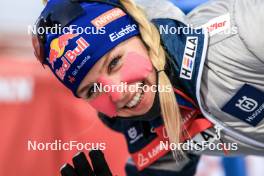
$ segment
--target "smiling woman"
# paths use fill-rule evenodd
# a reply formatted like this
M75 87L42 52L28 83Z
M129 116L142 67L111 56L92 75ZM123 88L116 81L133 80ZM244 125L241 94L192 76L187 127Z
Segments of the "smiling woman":
M100 119L113 129L122 132L126 137L132 158L138 170L143 170L149 167L162 168L162 162L164 158L169 157L166 166L175 171L176 166L168 166L172 161L172 155L159 145L159 141L175 145L186 144L191 141L195 144L211 144L202 147L202 151L198 150L191 150L183 151L181 147L171 150L178 164L188 160L190 154L210 153L222 155L228 153L235 154L263 154L264 144L263 128L264 104L263 40L261 29L264 23L263 12L258 8L263 8L264 4L261 0L252 2L245 0L237 1L219 0L211 1L193 11L186 16L176 7L167 1L153 1L149 3L143 0L142 10L133 0L49 0L37 23L37 27L50 27L59 24L66 28L73 25L81 28L95 27L99 30L104 29L105 33L91 34L67 32L62 34L51 34L48 29L44 35L38 34L33 34L33 42L36 55L43 65L47 65L61 82L72 91L75 96L84 99L98 111ZM237 143L237 151L227 151L225 143L231 144ZM152 86L165 87L170 91L150 91ZM125 85L130 89L121 92L117 88ZM104 86L104 91L95 91L98 85ZM158 31L158 29L174 29L172 33L168 30ZM193 175L195 171L195 166L191 171L188 175ZM135 91L131 91L130 87L137 87ZM246 31L254 31L251 35ZM189 27L188 23L196 28ZM148 87L147 91L142 87Z
M167 86L172 84L163 70L166 62L165 53L160 43L160 36L158 31L154 25L148 21L144 14L132 1L126 0L122 0L120 5L130 13L131 17L127 14L119 15L112 14L114 18L102 18L109 22L104 22L104 26L107 34L95 35L97 38L92 42L83 33L81 38L78 34L68 39L69 34L65 34L61 36L44 36L49 40L45 45L45 48L49 48L49 43L59 39L63 45L56 47L52 47L48 56L49 60L45 60L39 57L43 64L51 65L54 73L66 86L72 90L75 95L86 99L89 98L90 103L94 108L108 116L112 117L116 116L127 117L143 115L152 107L155 95L153 92L144 92L140 90L134 93L125 92L119 93L111 91L109 94L103 94L96 96L90 92L93 89L90 85L94 83L101 83L105 85L114 84L119 84L126 81L130 85L140 83L150 86L157 83L162 86ZM160 104L166 128L171 142L178 143L180 136L181 117L173 90L159 93ZM89 13L80 17L72 22L68 22L67 26L73 25L77 25L82 27L83 19L90 19L92 25L98 19L115 12L113 6L99 3L85 3L82 8ZM81 61L81 59L74 61L68 57L71 50L69 48L78 49L79 45L75 48L75 42L68 43L69 40L74 40L74 38L82 39L90 45L88 49L84 48L73 58L80 57L91 57L83 67L75 63ZM52 1L47 4L43 14L48 13L48 9L59 4L59 1ZM96 11L97 16L90 15L95 6L101 9L100 15ZM63 58L60 54L55 54L63 48L68 50ZM54 67L55 64L59 65L59 61L63 62L62 66ZM118 35L113 41L113 35ZM161 71L160 73L156 75L157 71ZM66 40L62 40L64 35ZM66 5L70 10L70 6ZM135 26L130 28L127 26ZM104 42L104 47L101 46ZM139 36L139 29L141 34Z

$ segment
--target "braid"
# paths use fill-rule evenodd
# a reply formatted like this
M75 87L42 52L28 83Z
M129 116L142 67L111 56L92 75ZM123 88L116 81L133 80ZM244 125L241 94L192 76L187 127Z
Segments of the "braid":
M149 22L142 10L138 7L136 5L133 1L129 0L119 0L127 10L130 15L136 20L139 26L142 39L147 46L152 63L157 70L164 70L166 62L166 58L164 49L161 45L159 32L153 24ZM161 108L163 118L165 127L169 137L170 142L178 144L180 140L180 136L182 123L181 116L178 104L175 97L172 85L168 77L165 72L160 72L158 75L158 82L160 86L164 86L169 85L171 88L169 93L164 91L159 93ZM175 150L174 154L179 155L179 153L177 154Z

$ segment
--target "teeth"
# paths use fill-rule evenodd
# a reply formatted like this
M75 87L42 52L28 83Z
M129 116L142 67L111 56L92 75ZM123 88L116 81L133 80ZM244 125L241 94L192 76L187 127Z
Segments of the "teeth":
M129 108L131 108L135 106L140 103L141 98L142 100L143 91L141 90L138 91L140 92L137 92L135 96L133 98L126 106Z

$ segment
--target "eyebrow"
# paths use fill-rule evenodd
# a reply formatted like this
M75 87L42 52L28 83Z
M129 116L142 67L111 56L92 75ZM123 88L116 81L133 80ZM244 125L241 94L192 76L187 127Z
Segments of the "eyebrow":
M106 57L102 64L102 66L99 70L99 75L101 73L104 66L105 65L106 65L110 58L110 53L112 52L110 52L105 55ZM83 93L89 86L90 88L90 85L95 83L91 83L91 84L89 84L81 88L77 93L79 95Z

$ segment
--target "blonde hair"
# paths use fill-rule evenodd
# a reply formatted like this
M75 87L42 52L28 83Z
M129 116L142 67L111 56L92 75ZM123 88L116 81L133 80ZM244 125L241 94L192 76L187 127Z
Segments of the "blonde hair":
M131 0L120 0L120 1L130 15L135 19L139 26L141 37L148 49L151 60L154 67L159 71L164 69L166 62L166 55L164 50L162 46L161 47L160 35L157 29L147 18L143 11ZM168 77L164 71L163 71L158 74L158 81L159 85L163 86L167 86L167 85L171 86L170 92L166 92L164 91L159 93L161 111L168 137L170 142L178 144L180 140L181 130L182 125L182 120L178 104L176 100L172 85Z
M166 62L166 54L162 46L161 47L160 35L158 31L154 25L148 20L144 12L131 0L120 0L120 1L127 11L135 20L138 23L142 39L148 49L150 58L153 65L158 71L163 70L165 66ZM168 77L164 71L163 71L158 74L158 82L160 86L171 86L170 92L166 92L164 91L159 93L159 95L161 110L162 115L169 140L172 143L179 144L182 128L182 120L178 104L176 100L172 85ZM48 0L42 0L45 5ZM179 153L174 152L177 156ZM180 152L181 154L181 149Z

